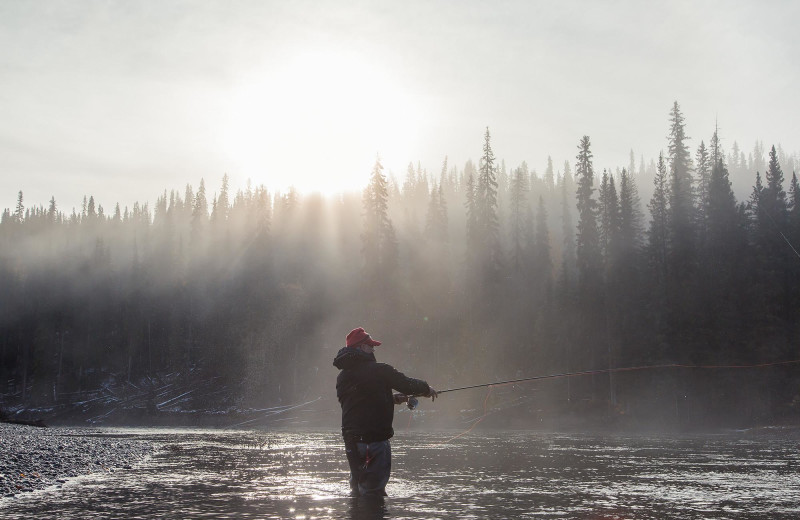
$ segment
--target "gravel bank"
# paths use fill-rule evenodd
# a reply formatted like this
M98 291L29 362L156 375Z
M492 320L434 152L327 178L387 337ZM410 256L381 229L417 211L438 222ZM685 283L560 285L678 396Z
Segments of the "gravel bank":
M0 423L0 498L62 484L69 478L98 472L128 469L154 451L153 446L145 441L107 431L64 428L40 428Z

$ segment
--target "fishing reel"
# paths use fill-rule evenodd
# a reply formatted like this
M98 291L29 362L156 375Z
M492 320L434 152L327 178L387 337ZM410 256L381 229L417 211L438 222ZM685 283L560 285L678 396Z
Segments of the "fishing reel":
M418 406L419 402L417 398L413 396L409 396L407 402L407 406L409 410L413 410Z

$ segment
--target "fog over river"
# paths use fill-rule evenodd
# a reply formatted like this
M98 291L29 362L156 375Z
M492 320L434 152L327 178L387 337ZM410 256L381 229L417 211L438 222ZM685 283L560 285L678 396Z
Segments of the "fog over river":
M335 431L270 432L241 431L122 429L86 430L93 437L106 435L111 443L122 439L153 444L154 454L129 467L71 478L61 485L0 499L0 516L5 519L54 518L361 518L526 518L626 519L705 518L787 519L800 517L800 453L796 436L772 430L700 436L612 436L510 432L472 433L445 443L458 432L403 432L393 439L393 473L384 504L365 503L348 497L347 466L339 436Z

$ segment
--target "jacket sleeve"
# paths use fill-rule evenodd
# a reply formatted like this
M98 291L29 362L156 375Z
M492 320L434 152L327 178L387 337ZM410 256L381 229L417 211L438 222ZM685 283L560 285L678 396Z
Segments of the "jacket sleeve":
M425 381L408 377L391 366L387 364L381 364L385 379L392 388L407 395L427 395L429 391L429 385Z

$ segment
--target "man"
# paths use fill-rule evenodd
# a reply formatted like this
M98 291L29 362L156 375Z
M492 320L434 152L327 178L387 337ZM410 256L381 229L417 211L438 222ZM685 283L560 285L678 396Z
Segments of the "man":
M346 338L346 346L337 353L333 363L340 371L336 383L337 395L342 408L342 431L350 472L351 496L386 496L385 487L389 479L391 467L391 453L389 439L394 435L392 426L394 405L406 402L409 396L422 396L434 399L438 393L424 381L407 377L389 365L376 362L373 348L382 344L374 339L361 327L351 331ZM393 389L402 393L393 395Z

